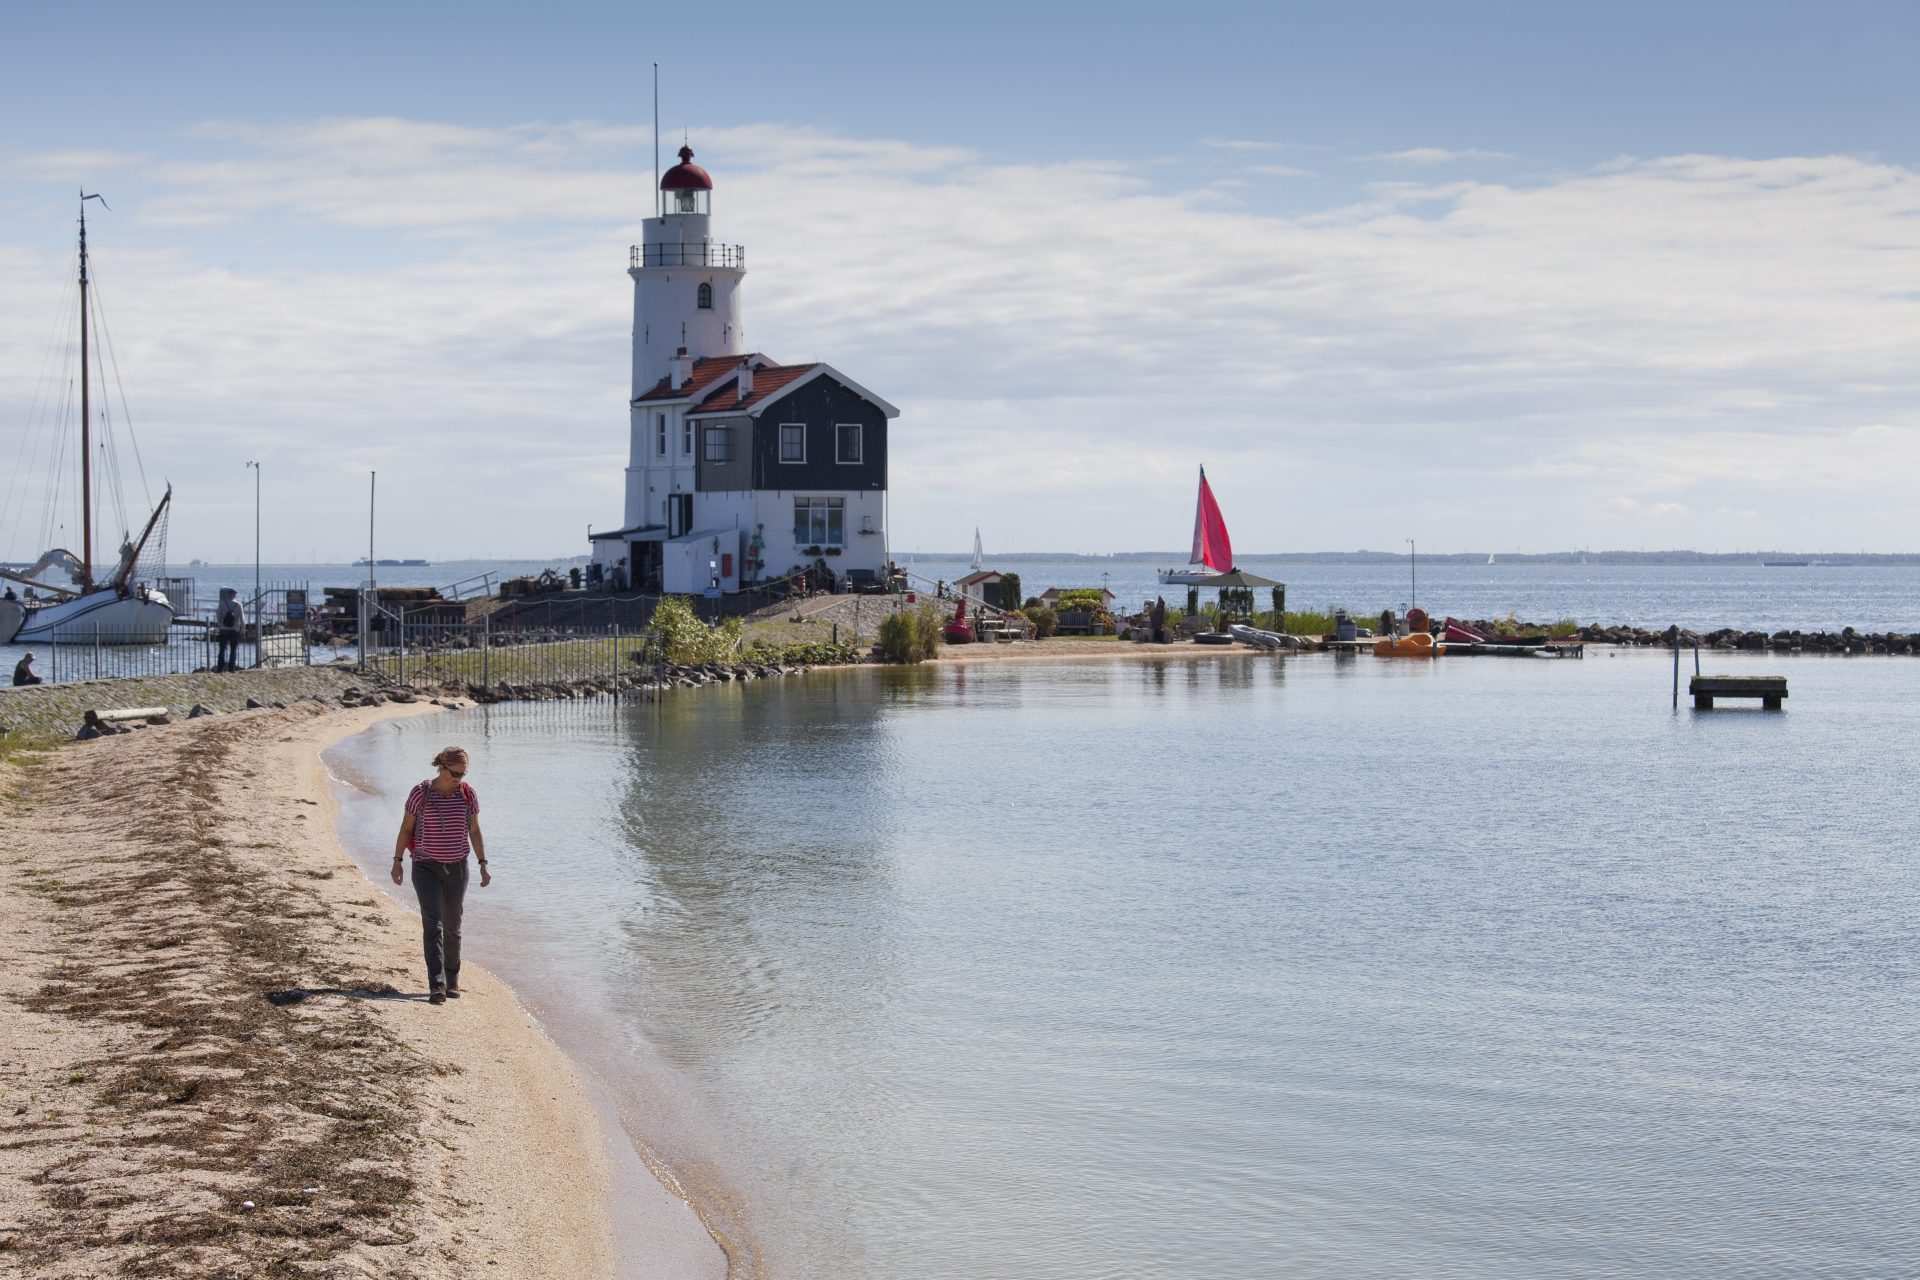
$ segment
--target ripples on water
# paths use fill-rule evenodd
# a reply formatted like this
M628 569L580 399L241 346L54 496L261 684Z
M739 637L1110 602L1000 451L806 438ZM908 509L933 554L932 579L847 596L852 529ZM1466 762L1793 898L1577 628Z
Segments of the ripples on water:
M1637 653L1570 663L1476 661L1397 665L1322 657L842 673L682 695L657 708L508 708L383 726L346 749L361 772L389 780L386 807L350 809L346 825L377 871L393 802L444 738L470 746L501 880L470 916L479 944L625 1099L631 1119L718 1204L766 1275L784 1277L1383 1277L1888 1276L1920 1272L1920 1148L1910 825L1920 667L1903 660L1773 660L1793 681L1787 713L1668 711L1670 666Z

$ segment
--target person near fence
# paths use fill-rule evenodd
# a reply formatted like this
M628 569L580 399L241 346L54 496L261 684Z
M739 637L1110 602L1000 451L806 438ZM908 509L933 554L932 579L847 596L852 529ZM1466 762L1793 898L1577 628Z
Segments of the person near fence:
M482 888L490 884L491 877L478 818L479 803L473 787L465 781L470 759L464 748L448 746L433 758L437 776L415 786L408 797L395 848L390 877L396 885L403 883L404 854L412 852L413 883L420 908L430 1002L437 1005L460 995L461 933L469 854L479 863Z
M244 620L244 610L239 602L234 587L221 588L219 604L216 611L216 622L218 637L218 650L214 672L238 672L237 658Z
M29 650L17 664L13 672L12 683L15 687L43 684L43 679L32 671L32 664L36 658L36 654Z

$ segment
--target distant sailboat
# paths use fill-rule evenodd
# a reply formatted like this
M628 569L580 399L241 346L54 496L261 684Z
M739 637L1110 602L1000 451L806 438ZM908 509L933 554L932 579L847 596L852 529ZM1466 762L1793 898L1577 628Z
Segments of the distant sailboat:
M981 571L983 567L983 548L979 529L976 526L972 556L971 570L976 573Z
M1494 554L1490 552L1486 563L1489 565L1493 565L1496 563Z
M1220 509L1207 480L1203 465L1200 469L1192 549L1188 569L1181 571L1164 571L1158 576L1161 583L1175 585L1195 585L1210 581L1215 575L1231 572L1234 566L1230 536Z

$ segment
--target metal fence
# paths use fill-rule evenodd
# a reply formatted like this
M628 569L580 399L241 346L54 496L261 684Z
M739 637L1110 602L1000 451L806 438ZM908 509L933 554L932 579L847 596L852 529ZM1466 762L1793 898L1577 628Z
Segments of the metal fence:
M595 628L574 627L561 630L496 628L486 619L474 624L452 625L440 622L394 624L382 633L383 646L367 650L362 666L393 682L418 687L442 685L515 686L574 684L590 681L612 681L619 676L648 674L659 657L643 631L625 630L617 623Z
M164 643L140 643L101 629L83 639L0 646L0 660L11 674L24 660L30 674L45 683L187 674L214 670L221 655L215 632L198 626L177 628ZM257 641L249 627L238 646L233 660L238 669L311 665L314 654L303 631L269 632Z

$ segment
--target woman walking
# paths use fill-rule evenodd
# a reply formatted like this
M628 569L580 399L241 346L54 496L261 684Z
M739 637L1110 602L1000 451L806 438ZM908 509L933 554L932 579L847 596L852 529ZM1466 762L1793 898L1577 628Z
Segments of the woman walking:
M403 883L403 859L407 850L413 852L413 882L422 918L424 955L432 1004L459 997L462 909L468 878L467 859L470 853L478 859L482 888L491 882L478 816L477 794L464 780L470 763L465 749L449 746L432 758L438 775L416 786L409 795L395 848L391 874L395 885Z

